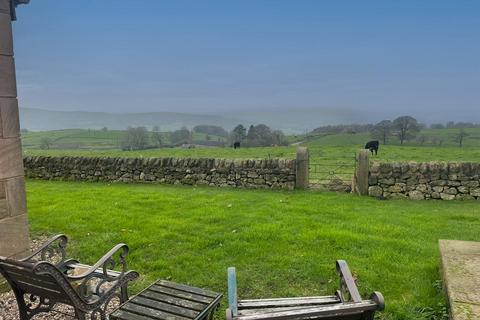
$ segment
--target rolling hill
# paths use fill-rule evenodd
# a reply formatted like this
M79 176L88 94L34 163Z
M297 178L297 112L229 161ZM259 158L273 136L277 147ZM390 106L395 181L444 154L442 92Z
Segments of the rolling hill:
M136 127L141 126L150 127L159 126L162 131L171 131L186 126L190 128L196 125L207 124L212 124L221 126L229 130L242 121L240 120L214 115L203 115L168 112L134 113L123 114L117 113L91 112L78 111L74 112L60 111L54 111L30 108L20 108L20 115L21 127L30 131L44 131L68 129L99 129L104 127L115 130L123 130L130 126Z

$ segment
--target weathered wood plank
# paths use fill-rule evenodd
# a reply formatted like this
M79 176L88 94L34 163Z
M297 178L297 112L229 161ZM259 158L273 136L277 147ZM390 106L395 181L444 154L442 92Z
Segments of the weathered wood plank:
M336 304L319 307L309 307L287 311L272 312L235 317L235 319L244 320L277 319L275 320L288 319L306 319L326 317L338 317L355 314L361 314L366 311L371 311L376 310L377 306L374 302L367 301L356 303L348 303Z
M147 290L143 292L139 295L141 296L158 301L186 308L197 311L201 311L205 308L205 304L194 302L189 300L185 300L180 298L156 292L149 290Z
M126 303L120 310L124 310L141 315L143 315L154 319L165 320L191 320L188 318L184 317L163 311L157 310L132 303Z
M316 299L331 298L336 299L336 296L332 295L330 296L318 296L298 297L278 298L257 299L243 299L238 301L241 302L246 302L265 301L276 301L295 300L299 300L297 299L306 300Z
M23 276L19 276L12 273L7 274L11 280L16 283L21 283L25 285L30 285L54 291L63 292L63 290L58 283L50 281L42 281L42 279L37 279L29 277Z
M130 301L133 303L158 310L163 311L181 316L193 319L201 312L191 310L186 308L179 307L174 305L162 302L157 301L143 297L137 296Z
M174 296L201 303L208 304L212 302L212 299L199 295L176 290L160 286L154 285L149 288L149 290Z
M212 298L212 300L218 297L218 294L214 292L202 289L189 286L181 284L179 284L164 280L160 280L162 281L157 282L157 285L168 287L172 289L180 290L183 291L196 294L202 295L206 297Z
M293 306L291 307L300 306L312 306L338 303L341 301L334 296L328 296L326 297L318 297L310 299L305 299L301 298L291 299L267 300L253 300L246 302L242 300L238 302L238 309L264 308L285 307Z
M305 309L305 306L298 306L296 307L284 307L266 308L256 309L258 308L250 309L239 309L238 314L240 316L244 316L258 314L276 312L287 311L291 311L296 310Z
M228 270L228 302L229 308L231 311L234 317L238 315L238 303L237 288L236 273L236 269L233 267L229 267Z
M110 319L113 320L152 320L152 318L146 316L140 315L123 310L119 309L121 310L116 310L115 312L110 315Z

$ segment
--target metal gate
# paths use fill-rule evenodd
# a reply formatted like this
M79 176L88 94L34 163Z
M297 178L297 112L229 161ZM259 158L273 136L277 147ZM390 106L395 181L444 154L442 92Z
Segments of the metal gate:
M317 157L310 155L310 161L309 178L311 187L315 189L324 190L344 192L350 192L352 188L352 184L356 162L356 153L346 154L344 156L331 158L323 157L321 155Z

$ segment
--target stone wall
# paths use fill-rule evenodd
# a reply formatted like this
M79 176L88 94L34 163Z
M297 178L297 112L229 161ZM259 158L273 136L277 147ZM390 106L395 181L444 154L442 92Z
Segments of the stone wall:
M417 200L430 199L453 200L480 200L480 163L448 163L440 162L418 163L411 162L407 163L383 163L375 162L370 165L369 180L369 195L377 197L394 198L409 198Z
M119 182L128 183L156 183L177 184L248 188L294 189L296 177L295 171L295 160L274 159L256 160L197 159L191 158L102 158L80 157L47 157L38 156L24 158L25 173L28 178L51 180Z

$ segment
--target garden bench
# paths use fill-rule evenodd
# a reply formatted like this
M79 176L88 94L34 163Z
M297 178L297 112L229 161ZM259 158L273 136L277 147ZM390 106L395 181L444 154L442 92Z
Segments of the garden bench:
M260 320L264 319L287 320L293 319L298 320L308 319L339 320L353 320L358 319L373 320L375 311L382 311L384 308L384 299L380 292L374 292L371 296L369 300L363 300L360 295L354 280L346 262L339 259L336 263L336 268L340 278L340 288L334 295L328 296L265 299L243 300L237 300L237 292L235 268L228 268L228 297L229 307L226 311L226 320Z
M85 320L90 313L90 319L95 320L105 319L122 320L210 320L219 304L222 295L214 292L175 283L163 280L159 280L129 300L127 286L129 282L138 278L139 274L134 271L127 271L126 258L128 254L128 247L124 244L117 245L93 266L84 265L73 259L66 260L66 248L68 240L65 235L58 235L47 242L29 257L19 260L0 257L0 272L11 286L17 300L21 320L28 320L40 313L52 311L57 302L74 307L76 319ZM119 300L120 306L110 314L109 304L115 299ZM121 271L109 270L117 266L121 267Z
M138 278L139 273L127 270L126 258L128 254L128 248L124 243L116 246L106 254L93 266L84 265L73 259L66 259L66 248L68 240L65 235L58 235L45 243L42 247L26 258L19 260L0 257L0 272L12 288L18 303L20 319L27 320L39 313L52 311L53 307L59 302L73 307L77 318L83 320L90 314L91 319L107 319L107 308L112 300L119 299L122 304L128 300L127 284ZM118 267L120 271L109 270Z

